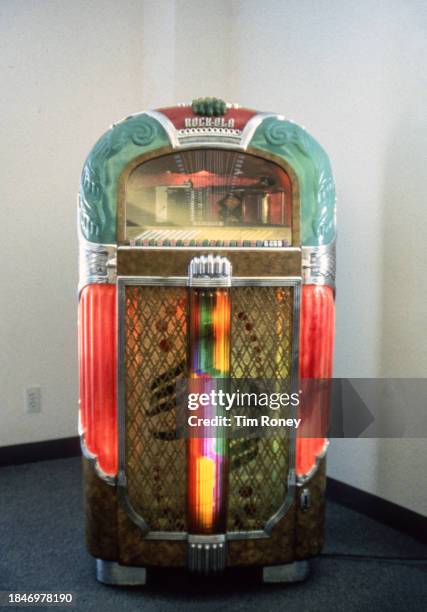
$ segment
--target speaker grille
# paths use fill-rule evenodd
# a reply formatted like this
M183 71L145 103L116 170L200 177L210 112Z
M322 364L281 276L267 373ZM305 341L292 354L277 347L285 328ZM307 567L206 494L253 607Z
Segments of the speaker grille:
M187 362L187 292L186 288L126 286L125 355L126 417L126 471L129 499L134 509L154 531L186 531L186 440L175 438L176 420L176 380L186 376Z
M292 338L293 287L254 287L233 287L232 300L231 375L234 379L245 378L280 380L279 392L289 392L288 383L291 372ZM268 520L282 504L287 492L287 480L289 465L289 439L284 437L255 438L235 439L230 441L229 454L230 462L229 485L230 492L227 527L229 531L262 530Z
M151 531L179 532L187 530L186 511L186 440L176 438L176 381L187 377L187 341L188 290L184 287L130 286L125 287L125 351L124 355L126 400L125 411L125 464L129 500L135 510L147 523ZM284 392L291 372L293 287L252 287L232 287L231 374L233 378L280 379L279 391ZM232 439L229 443L229 494L227 527L228 531L249 531L263 529L267 521L281 506L286 496L289 465L289 439L284 437Z

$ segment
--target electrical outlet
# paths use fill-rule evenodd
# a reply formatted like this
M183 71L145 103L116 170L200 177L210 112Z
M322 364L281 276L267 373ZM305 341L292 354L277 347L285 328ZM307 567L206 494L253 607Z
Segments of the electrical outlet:
M35 387L30 387L25 390L25 409L27 413L36 413L41 412L41 388L37 386Z

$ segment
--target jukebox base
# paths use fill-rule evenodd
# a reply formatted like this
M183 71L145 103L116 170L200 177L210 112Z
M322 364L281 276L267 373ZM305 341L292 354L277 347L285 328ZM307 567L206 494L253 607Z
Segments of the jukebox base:
M116 487L109 485L100 478L90 460L83 458L86 496L86 535L88 552L98 560L97 578L108 584L144 584L145 567L189 568L189 542L185 540L163 540L147 539L142 531L129 517L118 501ZM264 580L269 582L275 580L291 581L304 579L303 577L287 578L288 572L293 577L295 569L305 567L298 563L319 555L323 545L326 474L326 465L324 457L319 463L318 469L304 485L297 488L294 502L286 514L274 527L270 537L261 539L227 539L225 568L262 567ZM309 506L301 500L306 497L308 488L311 501ZM193 544L204 544L193 540Z
M105 584L121 586L141 586L146 584L146 568L138 566L125 566L113 561L108 561L98 558L96 561L96 577L98 581Z
M96 577L99 582L110 585L121 586L142 586L146 584L147 580L147 572L144 567L136 566L128 566L122 565L116 562L100 559L96 559ZM302 582L308 577L310 569L309 561L305 560L280 565L268 566L262 568L262 580L265 584Z
M309 560L302 560L286 564L263 567L262 578L263 582L268 584L271 583L287 583L302 582L308 577L310 570Z

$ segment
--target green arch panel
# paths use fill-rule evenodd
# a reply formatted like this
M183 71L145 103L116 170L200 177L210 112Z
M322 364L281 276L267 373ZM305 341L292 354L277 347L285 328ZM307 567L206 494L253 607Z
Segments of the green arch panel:
M170 142L166 132L159 122L146 114L139 114L130 117L115 125L101 137L92 149L84 165L80 184L79 217L81 233L86 240L96 243L111 244L116 242L117 196L118 180L121 174L130 161L136 157L156 149L169 146Z
M336 228L335 197L335 187L329 159L322 147L301 127L287 120L276 117L266 117L257 128L248 146L279 156L285 160L293 169L298 179L299 185L301 209L301 238L303 246L317 246L329 243L335 238Z
M158 121L147 114L142 113L130 117L115 125L99 139L91 151L85 163L81 177L79 211L81 233L86 240L96 243L111 244L116 243L117 196L118 180L125 167L136 157L155 150L170 146L170 140L165 130ZM302 244L306 246L316 246L329 243L335 236L335 188L329 159L323 149L304 129L289 121L274 116L265 118L257 128L248 146L282 157L293 168L298 179L301 205L301 234Z

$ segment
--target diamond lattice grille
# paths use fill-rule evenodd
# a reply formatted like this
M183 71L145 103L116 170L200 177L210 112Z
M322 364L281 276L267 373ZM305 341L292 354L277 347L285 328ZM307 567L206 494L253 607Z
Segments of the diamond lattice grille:
M186 529L186 447L184 439L175 439L176 417L176 379L186 376L187 342L187 292L185 288L127 286L126 290L125 357L126 417L126 470L129 500L137 513L144 518L152 531L182 531Z
M234 379L243 378L251 378L277 380L289 379L291 372L293 290L291 287L241 287L233 289L232 309L231 375ZM228 530L233 531L260 530L283 503L287 490L287 478L289 466L289 439L282 437L230 440L229 449L230 464L229 485L230 493L228 515ZM283 392L287 390L282 384L277 390Z

